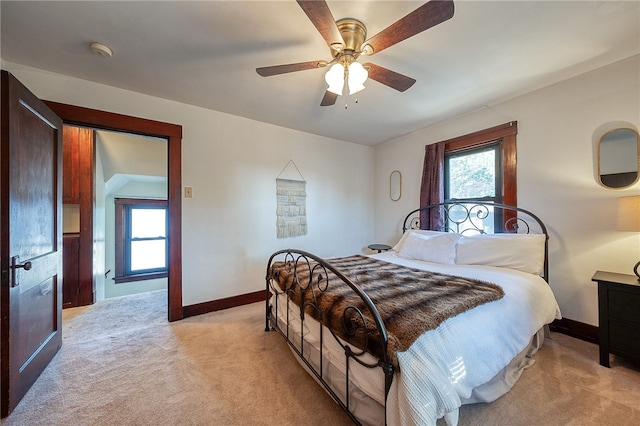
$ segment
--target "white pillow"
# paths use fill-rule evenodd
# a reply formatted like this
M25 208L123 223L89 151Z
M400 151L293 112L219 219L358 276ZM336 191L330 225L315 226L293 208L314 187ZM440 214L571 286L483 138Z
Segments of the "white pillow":
M420 260L437 263L446 264L455 264L456 244L461 237L459 234L438 232L434 235L414 232L410 232L403 243L398 255L403 258Z
M407 229L403 234L397 243L393 246L392 250L399 253L405 241L409 234L413 233L421 235L436 235L445 234L445 232L429 230L411 229Z
M508 268L539 275L542 271L544 263L544 249L546 236L542 234L519 234L502 233L498 234L480 234L461 238L457 243L455 264L480 265L488 265Z

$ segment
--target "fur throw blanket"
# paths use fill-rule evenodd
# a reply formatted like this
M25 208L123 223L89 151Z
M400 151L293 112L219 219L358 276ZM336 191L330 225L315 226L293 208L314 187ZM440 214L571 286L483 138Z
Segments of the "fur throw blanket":
M297 306L303 299L306 313L325 325L336 335L348 342L381 358L386 350L387 358L397 369L396 353L407 349L423 333L436 327L448 318L485 303L504 297L503 289L495 284L471 279L418 270L360 255L326 260L367 294L378 310L388 333L388 344L385 348L375 324L374 317L358 294L333 273L320 267L317 263L298 262L296 271L293 262L275 262L270 269L270 278L277 283L280 290L287 292Z

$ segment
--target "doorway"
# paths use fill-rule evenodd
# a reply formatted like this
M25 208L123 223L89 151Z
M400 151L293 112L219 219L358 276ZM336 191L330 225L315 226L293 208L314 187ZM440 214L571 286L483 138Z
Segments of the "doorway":
M163 139L167 141L167 203L168 225L168 263L169 271L167 279L168 303L168 321L175 321L183 318L182 295L181 225L181 152L182 126L128 116L48 101L43 101L50 108L67 124L144 136Z
M94 216L96 239L103 244L94 244L95 254L105 253L94 269L102 269L104 273L96 275L96 301L109 298L167 289L166 269L168 265L166 251L167 145L166 139L97 129L95 140L95 212ZM139 204L143 207L135 210L128 208L121 211L122 206L130 207ZM142 217L136 221L136 213ZM151 236L162 239L153 240Z

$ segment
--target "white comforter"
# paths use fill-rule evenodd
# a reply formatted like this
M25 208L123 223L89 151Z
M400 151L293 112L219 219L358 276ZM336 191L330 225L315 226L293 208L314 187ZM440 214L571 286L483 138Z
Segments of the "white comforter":
M532 336L546 324L561 316L558 305L548 284L538 276L514 270L489 266L444 265L400 258L395 252L391 251L373 256L379 259L412 267L488 281L500 285L506 294L502 299L479 306L447 320L436 329L426 332L406 351L398 354L401 373L394 376L395 385L388 399L387 422L391 425L432 425L439 418L445 416L448 424L456 424L458 409L462 403L472 401L472 389L489 381L517 355L527 347Z
M539 276L510 269L488 266L448 265L401 258L392 251L371 256L382 260L410 267L489 281L500 285L506 295L499 300L481 305L447 320L436 329L426 332L406 351L398 354L400 373L395 374L387 403L387 422L388 426L433 425L443 415L450 426L457 423L458 408L464 403L494 400L507 392L519 376L519 372L496 386L484 387L479 391L478 387L489 382L519 354L528 347L532 336L545 325L562 316L548 284ZM356 386L380 404L384 401L383 376L380 369L366 369L354 363L350 376ZM331 339L325 339L325 355L328 361L344 374L344 351ZM320 340L317 327L305 325L305 341L317 348ZM369 409L363 409L367 419L361 418L364 423L383 424L383 419ZM287 305L282 301L279 306L279 316L284 319ZM300 333L299 325L294 320L291 324L291 332ZM295 309L290 318L296 318ZM370 362L374 358L367 354Z

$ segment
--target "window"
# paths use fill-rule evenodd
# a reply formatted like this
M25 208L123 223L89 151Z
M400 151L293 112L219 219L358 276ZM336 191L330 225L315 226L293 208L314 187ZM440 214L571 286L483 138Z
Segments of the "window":
M517 206L516 142L517 128L517 122L511 122L502 125L446 141L445 146L444 171L444 198L448 201L452 200L461 201L468 199L480 199L509 205ZM493 212L489 212L487 217L481 218L480 230L484 228L487 232L501 232L499 224L504 223L507 217L494 217Z
M449 154L445 153L445 178L444 195L446 200L481 199L497 202L502 202L501 181L501 161L499 145L495 144L490 146L462 151Z
M115 203L115 282L119 283L166 277L168 276L167 200L132 199L128 198L116 198Z

